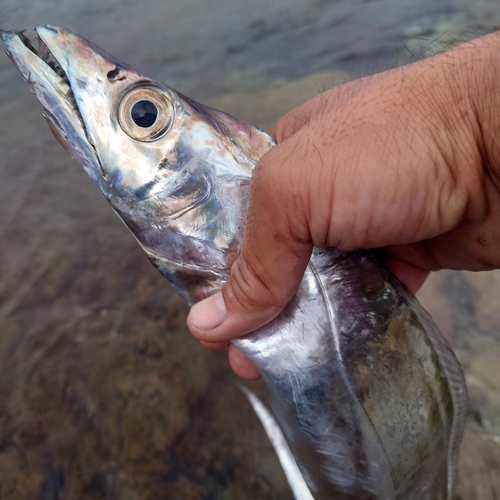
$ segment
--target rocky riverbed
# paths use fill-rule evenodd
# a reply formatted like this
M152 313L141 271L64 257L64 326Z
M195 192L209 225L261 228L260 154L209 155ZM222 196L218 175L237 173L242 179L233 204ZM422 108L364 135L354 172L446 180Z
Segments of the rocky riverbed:
M6 57L0 57L0 500L152 499L255 500L293 498L271 446L231 373L224 353L206 353L184 327L187 309L152 266L81 169L62 150L47 129L36 101ZM494 28L500 21L500 8L495 1L410 1L286 0L245 2L241 0L114 1L3 0L0 6L0 27L10 29L50 22L66 25L133 65L185 93L269 130L281 115L322 90L356 76L411 61ZM462 449L457 500L497 500L500 496L500 273L440 272L431 277L418 295L454 348L464 368L470 394L470 418ZM252 389L264 396L262 384L253 384Z

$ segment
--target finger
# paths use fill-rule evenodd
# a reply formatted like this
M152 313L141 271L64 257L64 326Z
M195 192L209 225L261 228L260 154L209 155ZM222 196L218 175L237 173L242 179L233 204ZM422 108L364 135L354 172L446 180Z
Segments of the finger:
M293 135L310 122L313 109L309 101L306 103L291 111L281 118L274 126L271 132L272 137L274 137L278 143L281 143Z
M300 176L300 170L295 178L288 170L279 168L291 160L288 142L264 155L253 176L247 220L241 252L231 268L230 277L222 292L196 304L191 310L188 319L188 327L198 339L210 342L222 342L248 333L267 323L277 315L296 292L310 257L312 248L303 202L300 197L289 194L300 192L298 184L305 182Z
M418 267L398 258L388 258L385 263L391 272L414 294L420 289L429 274L429 271Z
M390 245L384 248L383 251L387 256L387 258L392 257L408 263L418 268L427 270L428 271L437 271L441 268L434 254L430 249L429 240L408 244Z
M235 346L231 344L229 348L229 360L232 368L235 373L242 378L246 380L257 380L261 378L261 376L259 372L253 363L238 350Z
M203 347L207 348L209 350L216 351L220 351L225 349L229 347L229 342L208 342L200 341Z

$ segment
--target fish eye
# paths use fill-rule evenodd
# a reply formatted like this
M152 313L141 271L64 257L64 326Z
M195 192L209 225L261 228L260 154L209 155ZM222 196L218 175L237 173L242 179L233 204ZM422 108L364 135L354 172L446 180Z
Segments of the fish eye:
M166 134L172 125L174 117L174 109L172 104L165 91L160 88L153 86L144 86L134 88L125 95L119 105L118 118L120 125L124 132L133 139L144 142L151 142L160 138Z

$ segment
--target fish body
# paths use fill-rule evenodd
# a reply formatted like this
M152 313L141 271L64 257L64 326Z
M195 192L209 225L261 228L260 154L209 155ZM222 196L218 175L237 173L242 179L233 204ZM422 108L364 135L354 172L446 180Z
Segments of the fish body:
M454 486L459 445L465 424L466 393L463 375L453 353L426 312L400 282L379 262L374 252L315 248L298 292L274 321L233 343L257 366L267 385L273 410L296 462L314 499L415 500L450 500ZM163 276L190 305L220 290L238 253L242 237L252 170L261 156L276 144L272 138L257 128L194 101L159 82L146 77L63 27L38 27L38 49L20 32L3 32L2 39L6 51L42 104L43 112L56 135L87 172Z

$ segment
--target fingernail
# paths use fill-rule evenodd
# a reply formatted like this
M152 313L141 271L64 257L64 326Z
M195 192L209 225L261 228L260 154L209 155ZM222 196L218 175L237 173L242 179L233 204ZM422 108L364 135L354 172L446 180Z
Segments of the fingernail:
M227 313L225 304L222 293L220 292L196 304L192 307L188 317L188 324L203 330L209 330L218 326L226 319Z

